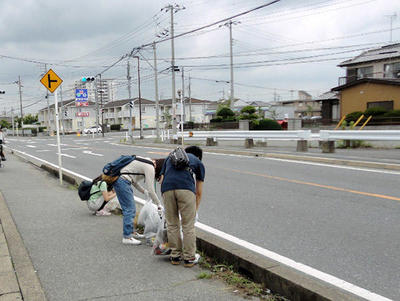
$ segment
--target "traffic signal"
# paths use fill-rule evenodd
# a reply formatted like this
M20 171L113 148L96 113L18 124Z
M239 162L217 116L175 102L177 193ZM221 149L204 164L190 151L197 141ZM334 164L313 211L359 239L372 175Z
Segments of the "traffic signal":
M5 94L5 91L0 91L0 94Z
M134 101L130 101L129 104L130 108L134 108Z
M173 70L176 72L179 72L180 70L181 69L177 66L173 66Z
M86 82L91 82L95 80L95 78L93 77L82 77L81 81L85 83Z
M68 117L68 112L66 111L64 111L64 116L67 117Z

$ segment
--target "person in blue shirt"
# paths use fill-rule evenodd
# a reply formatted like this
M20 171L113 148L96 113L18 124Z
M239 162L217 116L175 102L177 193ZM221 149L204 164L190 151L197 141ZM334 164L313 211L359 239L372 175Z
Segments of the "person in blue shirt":
M168 157L165 161L161 171L161 192L164 200L165 216L167 224L168 243L171 250L170 261L173 265L178 265L183 259L185 267L193 267L198 261L200 256L196 252L196 238L194 226L197 212L201 199L203 186L205 175L205 169L202 161L202 149L196 146L188 146L185 150L188 155L190 169L179 170L175 168ZM183 234L183 243L181 238L180 229L181 225ZM182 217L180 222L179 215Z

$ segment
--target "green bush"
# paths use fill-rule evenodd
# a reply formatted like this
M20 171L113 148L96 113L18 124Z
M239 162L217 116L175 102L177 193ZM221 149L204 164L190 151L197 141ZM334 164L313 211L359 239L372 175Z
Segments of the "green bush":
M364 113L360 111L356 111L351 113L350 113L346 115L345 121L348 123L352 121L354 121L354 122L358 120L359 118L359 117Z
M259 118L259 116L257 114L253 113L251 114L244 114L240 115L239 119L242 120L254 120Z
M210 122L222 122L223 118L221 116L217 116L217 117L210 120Z
M39 127L39 132L43 132L46 128L47 127Z
M235 113L228 107L224 107L226 106L222 107L218 110L217 110L216 114L218 117L222 117L224 119L228 119L226 118L231 117L235 115Z
M110 127L111 130L119 131L121 128L121 124L112 124Z
M253 106L248 105L248 106L243 107L240 112L243 114L247 114L250 115L255 113L256 112L256 108Z
M387 117L400 117L400 110L392 110L387 112L382 116Z
M388 112L387 110L381 107L373 107L368 109L364 112L364 116L365 115L368 117L372 115L373 116L381 116Z
M262 119L260 120L255 120L251 121L250 125L250 129L253 130L282 130L282 128L280 124L274 120L270 119Z

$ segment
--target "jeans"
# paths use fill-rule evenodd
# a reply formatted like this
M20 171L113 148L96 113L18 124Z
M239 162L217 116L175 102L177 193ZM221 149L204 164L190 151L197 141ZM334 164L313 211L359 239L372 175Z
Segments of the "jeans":
M113 187L117 195L122 210L123 216L123 238L131 238L134 231L133 221L135 217L136 212L136 208L133 193L133 189L130 182L123 178L119 177L113 184Z

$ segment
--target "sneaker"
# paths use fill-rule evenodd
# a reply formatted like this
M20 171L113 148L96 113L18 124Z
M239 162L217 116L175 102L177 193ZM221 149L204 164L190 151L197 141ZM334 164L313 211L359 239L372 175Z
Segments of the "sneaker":
M141 243L141 241L137 240L132 237L130 238L123 238L122 241L123 244L136 245L140 245Z
M2 161L6 161L6 158L4 157L1 158Z
M181 261L181 257L169 257L169 259L171 263L171 264L175 265L179 265Z
M111 215L111 213L103 209L101 210L96 212L96 216L107 216Z
M192 267L196 264L197 264L199 260L201 257L200 255L196 253L194 258L189 260L184 260L184 266L187 267Z
M134 232L132 235L133 237L137 239L141 239L145 238L145 235L137 233L138 232Z

